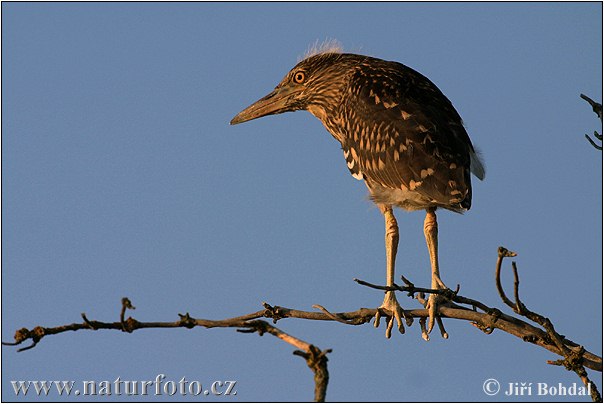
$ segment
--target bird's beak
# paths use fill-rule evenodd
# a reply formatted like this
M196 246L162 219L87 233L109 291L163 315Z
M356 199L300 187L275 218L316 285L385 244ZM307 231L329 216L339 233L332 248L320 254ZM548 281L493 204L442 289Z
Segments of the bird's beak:
M295 99L302 89L289 87L279 87L267 95L246 108L234 117L230 122L231 126L237 124L269 115L278 114L299 109L294 105L296 104Z

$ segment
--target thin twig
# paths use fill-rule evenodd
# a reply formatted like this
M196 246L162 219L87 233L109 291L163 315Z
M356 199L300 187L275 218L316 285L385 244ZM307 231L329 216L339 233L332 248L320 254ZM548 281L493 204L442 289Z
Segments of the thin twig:
M495 278L496 282L496 287L501 298L505 304L514 309L514 303L508 299L502 286L500 281L501 267L504 257L514 257L518 254L505 248L500 246L498 249L498 256L496 264Z
M587 96L583 94L580 94L580 97L589 103L592 107L593 111L600 119L601 121L603 118L603 108L602 104L598 103Z
M354 321L347 320L341 318L336 315L333 314L321 305L315 304L315 305L311 306L320 310L328 316L333 320L344 324L353 325L359 325Z
M130 316L128 320L125 320L125 314L127 309L129 309L134 310L135 308L127 297L123 297L121 301L122 303L122 307L120 313L120 322L122 326L122 330L125 332L132 332L131 328L132 324L130 324L130 323L132 319Z
M596 102L584 94L580 94L580 97L585 100L591 105L594 112L599 118L602 123L603 117L603 111L602 104ZM603 150L602 145L598 145L589 135L585 134L585 137L589 142L592 146L598 150ZM602 143L603 137L597 131L594 131L594 137Z
M514 278L514 293L515 303L510 302L501 288L500 295L505 303L512 308L514 312L542 326L545 330L549 338L558 349L564 359L557 361L548 361L549 364L562 365L568 370L576 373L589 391L594 402L601 402L602 398L595 384L589 378L585 369L584 358L585 349L581 346L575 346L571 348L567 345L565 338L556 331L551 321L546 317L530 310L526 306L521 300L519 289L520 282L516 262L512 261L512 266ZM501 284L500 279L501 261L504 256L512 256L505 254L506 249L499 247L499 257L496 272L496 280L499 288Z
M593 141L589 135L585 134L584 136L589 142L592 146L598 150L603 150L603 146L598 145ZM597 131L594 131L594 138L595 136L598 140L602 141L602 135L599 135Z

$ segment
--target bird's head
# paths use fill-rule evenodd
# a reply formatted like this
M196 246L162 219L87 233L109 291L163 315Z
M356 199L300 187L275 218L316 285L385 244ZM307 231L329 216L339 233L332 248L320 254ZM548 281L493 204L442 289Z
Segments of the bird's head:
M265 116L300 110L308 110L320 119L324 118L330 109L338 105L337 98L341 97L346 80L349 75L351 63L347 63L350 55L332 52L320 53L306 58L297 64L270 93L243 110L232 119L229 124L233 125Z

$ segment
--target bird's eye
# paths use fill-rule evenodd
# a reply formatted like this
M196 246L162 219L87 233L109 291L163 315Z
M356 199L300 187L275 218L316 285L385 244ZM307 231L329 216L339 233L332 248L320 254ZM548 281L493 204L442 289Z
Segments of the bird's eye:
M295 73L293 77L293 81L298 84L302 84L305 81L306 77L305 73L303 71L299 71Z

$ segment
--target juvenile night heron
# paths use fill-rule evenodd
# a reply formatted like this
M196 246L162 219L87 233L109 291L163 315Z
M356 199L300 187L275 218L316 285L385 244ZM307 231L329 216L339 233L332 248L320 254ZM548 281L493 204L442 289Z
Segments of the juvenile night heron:
M273 91L242 111L231 120L232 125L269 115L299 110L307 110L320 120L333 137L341 144L348 169L354 178L365 181L372 199L385 217L385 230L387 286L394 284L395 264L399 238L398 225L393 212L394 206L409 210L426 209L424 232L430 256L433 290L446 288L439 275L437 248L437 223L435 211L438 207L460 213L471 208L471 173L483 180L485 172L459 115L449 100L429 79L403 64L361 55L326 50L307 57L296 65L277 86ZM386 334L389 338L395 319L400 333L404 332L403 319L405 315L392 290L388 291L375 317L376 328L382 315L388 318ZM438 296L432 293L427 302L429 313L428 333L432 330L437 313Z

